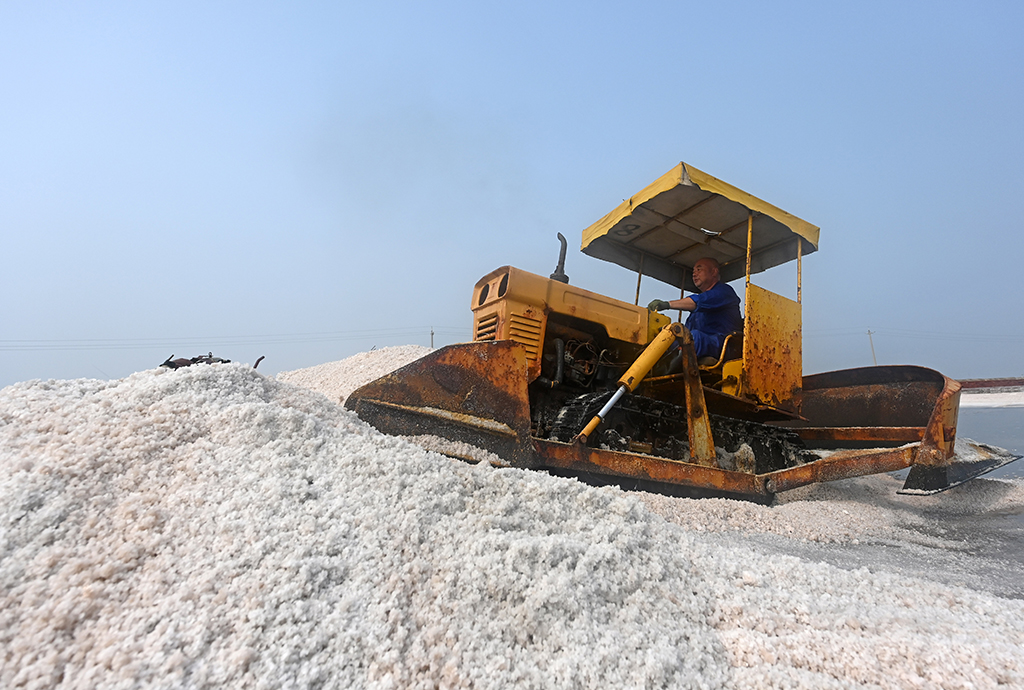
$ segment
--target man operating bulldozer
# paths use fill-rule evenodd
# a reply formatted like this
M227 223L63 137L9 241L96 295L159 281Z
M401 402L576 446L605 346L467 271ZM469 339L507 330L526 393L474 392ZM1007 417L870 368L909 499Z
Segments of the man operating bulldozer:
M726 336L730 333L744 329L739 307L740 300L733 288L727 284L720 282L720 266L718 261L712 258L703 258L696 261L692 270L693 283L700 292L691 296L669 301L653 300L648 306L650 311L683 310L690 313L684 325L692 334L697 358L712 357L718 359Z

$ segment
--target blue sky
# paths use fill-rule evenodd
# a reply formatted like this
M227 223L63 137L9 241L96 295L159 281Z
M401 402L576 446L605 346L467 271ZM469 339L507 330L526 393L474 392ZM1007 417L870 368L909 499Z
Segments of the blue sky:
M459 342L470 337L469 291L480 276L506 263L547 276L555 267L558 231L571 240L566 271L575 284L632 301L635 276L577 252L582 230L682 159L822 227L820 249L804 261L804 357L806 373L871 364L870 329L879 363L920 363L957 378L1024 375L1024 318L1020 310L1024 79L1024 5L1009 2L803 3L302 3L4 3L0 12L0 386L32 378L119 377L160 364L168 355L213 354L250 363L263 354L266 373L309 366L390 345ZM781 267L755 281L786 294L796 282L792 267ZM673 296L673 290L647 280L641 300Z

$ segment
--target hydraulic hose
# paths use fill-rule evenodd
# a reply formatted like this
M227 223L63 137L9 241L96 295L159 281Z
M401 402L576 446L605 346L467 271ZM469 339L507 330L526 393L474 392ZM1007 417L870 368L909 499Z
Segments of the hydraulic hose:
M574 442L586 443L588 438L608 414L625 393L634 391L639 384L683 332L683 324L673 323L664 327L655 338L620 378L618 382L619 387L610 399L575 438Z
M554 341L556 352L556 369L554 379L549 379L542 377L538 377L537 382L542 386L546 388L554 388L562 384L564 373L565 349L565 342L561 339L557 337Z

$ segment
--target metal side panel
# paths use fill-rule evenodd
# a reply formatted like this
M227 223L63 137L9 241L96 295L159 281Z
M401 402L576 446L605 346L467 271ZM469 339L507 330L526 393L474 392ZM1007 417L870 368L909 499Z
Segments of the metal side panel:
M752 284L747 284L746 293L741 388L743 395L757 400L766 405L796 413L800 412L802 401L802 336L801 307L799 303Z

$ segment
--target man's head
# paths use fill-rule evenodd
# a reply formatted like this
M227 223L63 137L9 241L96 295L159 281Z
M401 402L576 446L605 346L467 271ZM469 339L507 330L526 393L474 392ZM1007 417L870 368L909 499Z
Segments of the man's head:
M718 261L712 258L708 257L697 260L693 266L692 275L693 281L696 287L702 292L711 288L719 281L720 273L720 265Z

